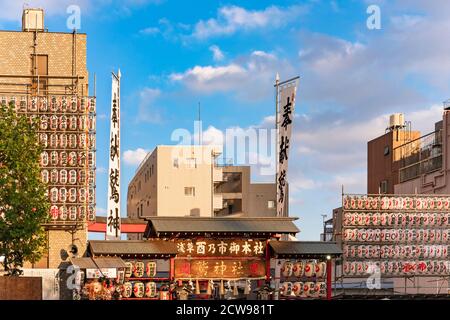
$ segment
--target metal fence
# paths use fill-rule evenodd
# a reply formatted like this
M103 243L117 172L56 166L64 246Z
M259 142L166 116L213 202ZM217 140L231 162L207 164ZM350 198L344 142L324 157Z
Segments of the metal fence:
M399 177L400 183L409 180L416 178L421 175L438 170L442 168L442 130L439 130L416 139L402 145L394 149L394 160L399 161Z

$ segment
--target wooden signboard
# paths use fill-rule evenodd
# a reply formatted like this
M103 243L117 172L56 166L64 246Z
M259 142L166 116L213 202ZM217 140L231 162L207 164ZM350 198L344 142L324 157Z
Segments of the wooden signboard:
M218 258L216 259L175 259L175 278L178 279L230 279L253 278L263 278L265 275L265 259L222 259Z
M177 246L178 252L177 257L265 257L266 241L247 239L243 240L239 239L179 239L177 242Z

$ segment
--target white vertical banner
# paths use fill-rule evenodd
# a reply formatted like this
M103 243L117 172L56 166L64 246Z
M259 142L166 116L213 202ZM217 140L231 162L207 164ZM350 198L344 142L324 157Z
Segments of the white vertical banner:
M286 209L288 205L287 185L288 179L287 180L288 166L289 152L291 144L291 140L292 126L294 118L296 91L298 81L298 77L291 80L277 84L277 113L276 117L277 125L277 174L276 178L277 190L277 216L283 217L287 215Z
M108 183L108 198L106 234L106 240L120 240L121 232L120 203L120 80L121 74L119 69L118 75L112 74L112 85L111 108L110 131L110 143L109 164L109 168L108 172L109 176Z

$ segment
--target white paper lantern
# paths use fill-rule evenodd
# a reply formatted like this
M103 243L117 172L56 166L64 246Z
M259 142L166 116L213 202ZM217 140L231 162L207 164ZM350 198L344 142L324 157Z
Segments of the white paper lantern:
M63 187L59 189L59 201L62 202L66 202L67 196L67 192L66 188Z
M69 130L73 130L71 131L77 130L78 124L78 120L77 116L73 115L69 117Z
M315 263L312 261L308 261L305 266L304 271L304 273L306 277L310 277L314 276L315 270Z
M73 149L77 147L77 135L75 134L69 134L69 147Z
M131 282L125 282L123 285L122 296L125 298L130 298L132 294L133 290L133 286L132 286Z
M59 142L58 135L56 134L51 134L50 137L50 147L53 148L58 148L58 140Z
M65 167L66 165L67 167L68 161L68 156L66 151L61 151L59 155L60 159L59 158L60 165Z
M39 142L45 149L48 145L48 137L46 133L40 133L39 136Z
M296 282L293 284L292 291L295 295L296 296L300 297L302 295L303 291L303 286L304 286L303 282Z
M77 153L73 151L72 150L69 154L68 161L69 166L76 166L77 164Z
M85 206L79 206L78 209L78 218L81 220L85 220L86 218L87 211Z
M39 106L39 110L42 112L46 112L48 109L48 102L46 97L41 97L40 99Z
M53 184L57 184L58 182L58 170L54 169L52 169L50 173L50 182Z
M70 206L69 209L69 219L73 221L77 219L77 208L74 206Z
M283 282L280 288L280 294L283 296L291 296L292 294L292 286L293 288L292 282ZM308 291L309 293L309 290Z
M294 263L293 268L293 272L296 277L302 277L304 274L304 266L302 261L298 261ZM348 256L348 246L345 246L345 249Z
M77 98L78 97L74 96L72 98L71 96L70 105L70 109L69 107L70 112L77 112Z
M67 220L68 216L68 214L67 207L63 206L60 206L59 211L60 215L60 219L63 220Z
M44 184L48 184L49 180L49 174L48 170L42 170L41 173L41 179Z
M443 202L443 206L444 210L448 210L450 207L450 198L446 197L447 198L444 198Z
M69 202L73 203L76 202L77 197L77 193L76 188L70 188L69 191Z
M59 211L58 206L54 205L52 205L50 209L51 218L54 220L57 220L59 215Z
M293 268L293 263L289 261L285 261L281 269L281 272L284 277L288 277L292 276Z

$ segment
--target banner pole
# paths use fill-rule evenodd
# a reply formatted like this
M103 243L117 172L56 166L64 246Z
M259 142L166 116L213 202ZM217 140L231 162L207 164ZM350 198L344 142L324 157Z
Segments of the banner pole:
M276 188L275 197L275 206L277 211L276 215L279 216L280 214L277 209L278 207L277 203L278 201L278 148L278 119L279 107L278 103L279 99L279 86L280 78L278 73L277 72L276 77L275 86L276 90L275 117L275 184Z

